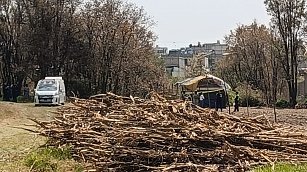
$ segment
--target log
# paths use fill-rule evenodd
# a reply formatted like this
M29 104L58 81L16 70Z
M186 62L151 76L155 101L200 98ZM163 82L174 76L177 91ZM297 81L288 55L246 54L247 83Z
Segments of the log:
M191 171L245 171L256 165L263 164L271 164L275 161L288 160L300 162L307 160L307 138L306 131L296 132L297 128L272 126L267 118L259 116L252 118L246 117L242 118L224 113L218 113L209 109L200 108L196 105L180 100L167 100L152 91L145 100L133 96L125 97L111 93L95 95L87 99L72 98L74 106L60 108L52 121L41 121L33 119L38 128L36 132L49 138L53 146L70 145L75 159L89 163L91 170L102 171Z

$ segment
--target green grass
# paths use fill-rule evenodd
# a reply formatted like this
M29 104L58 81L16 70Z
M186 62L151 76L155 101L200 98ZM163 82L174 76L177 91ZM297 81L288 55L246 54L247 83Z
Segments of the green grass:
M79 164L78 164L74 166L74 171L77 172L83 172L84 170L83 166Z
M68 168L64 166L68 164L70 168L74 168L71 170L78 172L83 170L82 166L79 164L74 164L73 166L69 165L68 161L72 159L71 152L69 147L61 148L45 147L47 148L42 148L35 151L26 156L24 162L26 167L27 166L32 171L43 172L47 171L48 172L62 171L63 168Z
M30 96L31 97L27 98L23 96L18 96L17 99L17 103L32 103L34 98Z
M307 172L307 163L298 164L282 163L278 163L273 166L275 167L273 167L270 165L258 167L253 170L253 172Z

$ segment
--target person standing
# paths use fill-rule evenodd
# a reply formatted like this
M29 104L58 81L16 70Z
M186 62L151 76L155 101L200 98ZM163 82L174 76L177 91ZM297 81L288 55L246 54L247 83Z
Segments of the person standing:
M203 93L201 93L199 100L200 100L199 103L200 103L200 107L204 108L204 98L205 100Z
M18 90L17 85L13 84L15 85L12 85L12 100L13 102L17 102L17 98L19 94L18 95Z
M3 93L2 95L3 87L2 89L3 85L0 85L0 98L4 99L3 98Z
M13 84L9 85L8 84L7 90L8 88L8 101L12 101L13 99Z
M11 87L7 84L5 84L3 88L3 100L6 101L10 101L9 91L9 87Z
M3 95L3 100L2 98L3 101L7 101L7 96L6 83L4 83L2 87Z
M239 96L237 91L236 90L236 94L234 102L235 103L234 108L234 112L237 112L235 111L239 112Z
M185 91L182 91L181 94L181 99L184 100L185 100Z
M222 113L222 93L219 91L216 95L216 103L215 104L216 110L217 112L220 107Z
M26 100L27 100L31 99L29 97L29 90L30 92L28 85L29 84L25 84L23 91L25 93L23 94Z

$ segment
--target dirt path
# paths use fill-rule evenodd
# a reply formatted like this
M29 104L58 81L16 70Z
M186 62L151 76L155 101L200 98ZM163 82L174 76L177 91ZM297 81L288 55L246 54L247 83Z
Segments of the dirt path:
M295 126L300 128L302 127L307 128L307 109L276 109L277 124ZM261 115L265 115L273 124L274 122L274 112L272 108L260 107L250 107L249 106L248 111L246 107L239 107L240 111L238 112L233 112L235 108L231 107L230 111L233 115L241 117L247 117L247 116L251 117L255 117ZM229 112L228 106L227 109L223 109L224 114Z
M276 113L277 121L279 124L294 126L301 127L307 127L307 109L276 109ZM245 107L241 107L239 112L234 113L235 115L242 116L247 116L248 114L253 117L258 116L262 114L266 115L268 119L272 122L274 122L274 112L272 108L267 108L263 107L257 108L249 108L248 113L247 112L247 108ZM231 108L232 111L231 112L234 110L232 109Z
M29 132L19 128L18 127L28 128L33 129L33 126L28 126L35 124L28 118L34 118L42 120L50 120L54 114L51 112L56 110L57 107L36 107L32 104L21 104L6 102L0 102L0 171L23 171L23 166L19 160L32 150L37 147L45 143L45 138L41 137Z

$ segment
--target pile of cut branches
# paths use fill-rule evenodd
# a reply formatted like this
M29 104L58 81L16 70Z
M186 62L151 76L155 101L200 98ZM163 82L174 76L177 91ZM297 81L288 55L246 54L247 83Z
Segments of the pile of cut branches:
M151 94L150 98L146 100L134 97L123 97L110 93L93 96L89 99L74 99L74 106L64 107L59 110L58 115L53 121L46 122L34 120L40 127L41 134L50 138L50 143L56 146L71 145L74 157L91 164L94 170L101 171L194 171L200 170L209 171L244 171L255 165L271 163L278 161L307 161L307 136L303 133L289 127L274 127L263 115L252 118L241 118L224 113L220 113L207 109L203 109L188 102L177 100L167 100L156 94Z

